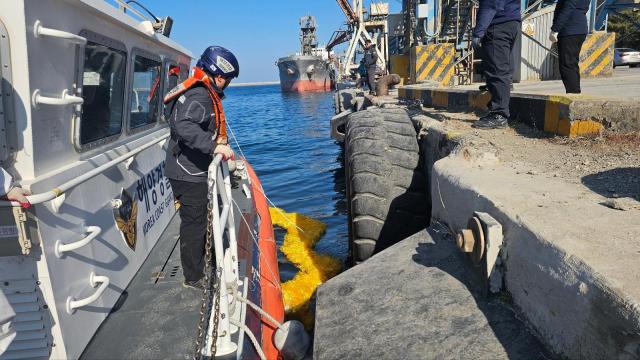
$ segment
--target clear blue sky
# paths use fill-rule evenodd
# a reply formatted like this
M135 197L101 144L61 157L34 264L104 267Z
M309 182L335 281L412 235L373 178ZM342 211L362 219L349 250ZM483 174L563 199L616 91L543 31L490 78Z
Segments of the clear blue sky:
M228 48L238 57L240 64L240 77L236 81L241 82L278 81L278 72L274 62L279 58L298 51L299 45L298 17L309 14L315 16L318 24L318 42L323 45L328 41L334 31L344 23L344 16L335 0L277 0L269 1L247 0L190 0L186 1L164 0L137 0L159 17L170 15L174 20L171 38L190 50L197 57L208 45L220 45ZM391 12L398 12L401 7L401 0L390 0Z

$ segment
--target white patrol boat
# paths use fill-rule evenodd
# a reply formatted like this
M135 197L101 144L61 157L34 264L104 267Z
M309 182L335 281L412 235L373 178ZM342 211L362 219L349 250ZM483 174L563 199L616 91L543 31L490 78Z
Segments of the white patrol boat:
M0 0L0 73L2 78L0 109L0 165L13 175L18 184L32 192L28 210L8 201L0 201L0 289L9 303L0 313L16 315L0 318L0 328L16 332L7 349L0 349L0 359L37 358L184 358L191 357L270 358L282 356L280 350L288 338L275 336L278 348L273 344L276 328L286 332L290 325L282 323L284 316L274 237L267 203L258 179L246 160L235 161L236 171L230 175L226 163L217 156L209 170L210 202L208 248L217 250L207 269L208 289L202 294L181 288L178 237L178 221L171 187L164 175L165 146L170 132L163 115L162 95L188 76L192 53L168 38L172 22L170 18L148 20L139 4L134 7L119 0Z

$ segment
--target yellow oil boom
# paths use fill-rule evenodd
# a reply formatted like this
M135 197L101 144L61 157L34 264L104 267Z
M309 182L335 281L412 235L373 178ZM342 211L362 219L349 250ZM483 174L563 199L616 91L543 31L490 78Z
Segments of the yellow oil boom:
M289 317L302 321L307 328L313 327L314 316L309 310L309 303L318 286L340 272L342 263L336 258L329 255L316 253L313 248L319 239L325 234L326 224L307 216L295 213L287 213L277 208L269 208L273 224L286 230L283 244L280 249L287 259L299 269L294 278L282 284L282 290L286 312Z

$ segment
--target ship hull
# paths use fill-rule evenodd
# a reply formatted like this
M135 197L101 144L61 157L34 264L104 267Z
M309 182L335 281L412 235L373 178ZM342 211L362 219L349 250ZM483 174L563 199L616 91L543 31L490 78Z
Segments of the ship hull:
M279 70L281 89L286 92L328 91L332 90L333 83L328 63L319 56L301 56L292 56L279 59L277 63Z

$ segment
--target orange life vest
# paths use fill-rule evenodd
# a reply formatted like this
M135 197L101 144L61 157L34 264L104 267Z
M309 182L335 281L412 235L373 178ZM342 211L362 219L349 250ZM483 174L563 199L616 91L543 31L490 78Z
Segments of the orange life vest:
M203 70L197 67L193 67L193 74L168 92L163 101L167 104L174 100L191 88L200 85L204 86L208 91L213 106L217 130L216 141L219 144L228 144L225 113L219 96L211 84L211 80Z

